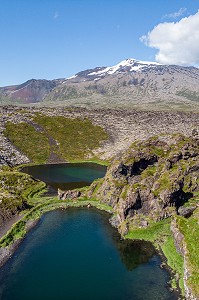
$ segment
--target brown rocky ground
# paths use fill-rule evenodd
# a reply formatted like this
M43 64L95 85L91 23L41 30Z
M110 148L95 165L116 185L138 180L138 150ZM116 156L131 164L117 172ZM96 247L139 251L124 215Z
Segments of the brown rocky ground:
M98 149L94 150L94 155L101 159L107 160L128 148L135 140L145 140L154 135L181 133L189 137L193 131L196 136L199 131L199 114L195 113L169 112L161 112L149 111L149 112L133 110L132 111L122 110L98 109L92 110L81 108L68 108L60 107L54 108L40 107L28 107L2 106L0 109L0 165L8 164L15 165L30 162L29 158L22 153L4 136L3 131L7 122L10 121L14 123L18 123L23 122L30 123L35 114L40 113L46 116L63 116L69 118L89 118L93 124L102 126L109 135L109 139L102 144ZM53 162L53 156L52 154L50 162Z

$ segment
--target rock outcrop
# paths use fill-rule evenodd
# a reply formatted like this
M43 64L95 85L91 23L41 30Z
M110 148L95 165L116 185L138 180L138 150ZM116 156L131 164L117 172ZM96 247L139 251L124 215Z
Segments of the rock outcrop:
M91 185L89 195L91 197L95 197L101 201L111 205L114 209L119 224L125 221L128 222L130 220L140 227L147 226L147 222L151 220L158 221L176 214L190 216L196 207L196 204L186 208L182 206L190 200L199 189L199 140L196 138L187 138L181 135L174 136L165 136L152 138L143 142L136 142L126 151L122 155L117 157L111 164L104 179L99 182L95 182Z
M176 249L184 259L184 283L186 299L193 300L198 299L197 294L195 276L197 276L196 248L199 231L198 232L199 188L199 140L195 135L188 138L179 134L174 135L167 135L151 138L146 141L135 142L129 149L115 158L108 169L104 178L94 181L90 187L87 196L96 199L113 207L114 215L111 219L111 223L124 235L128 233L129 228L145 228L152 224L168 217L172 217L171 230L173 234ZM177 222L176 218L182 223L181 228ZM189 234L194 235L191 241ZM186 234L184 237L183 229Z
M79 191L73 190L75 191L71 190L63 191L60 189L58 189L58 199L61 200L75 200L81 196L81 192Z

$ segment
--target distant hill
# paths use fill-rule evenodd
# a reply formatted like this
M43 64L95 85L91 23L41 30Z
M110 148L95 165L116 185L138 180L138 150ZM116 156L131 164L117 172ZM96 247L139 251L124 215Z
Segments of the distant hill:
M42 101L44 97L52 91L52 89L59 85L63 80L60 79L56 80L41 80L31 79L24 83L19 85L0 87L0 102L4 103L34 103Z
M153 62L146 62L133 59L127 59L112 67L99 67L82 71L71 77L66 79L47 81L49 80L31 80L19 86L0 88L0 99L5 102L10 99L14 103L33 103L37 102L50 103L61 103L65 105L100 107L108 107L113 108L117 107L151 109L169 109L192 110L199 110L199 69L194 67L185 67L174 65L163 65Z

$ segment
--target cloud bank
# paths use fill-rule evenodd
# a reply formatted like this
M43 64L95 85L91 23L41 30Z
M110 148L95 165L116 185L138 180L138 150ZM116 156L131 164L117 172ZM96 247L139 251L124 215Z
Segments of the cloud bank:
M199 65L199 10L195 15L191 15L187 17L183 18L178 22L169 22L161 23L154 27L153 30L146 35L143 36L139 39L143 42L148 46L159 50L155 57L156 61L163 64L168 64L191 65Z

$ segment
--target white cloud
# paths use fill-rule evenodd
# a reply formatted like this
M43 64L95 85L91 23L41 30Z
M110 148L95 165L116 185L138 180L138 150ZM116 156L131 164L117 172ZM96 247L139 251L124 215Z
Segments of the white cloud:
M164 64L169 64L192 65L199 65L199 11L194 15L190 15L189 17L183 18L178 22L167 22L158 24L153 30L146 35L141 37L140 40L145 43L149 47L158 49L158 52L155 57L157 62Z
M164 19L165 18L171 18L175 19L184 15L184 14L187 10L187 8L180 8L179 11L164 15L162 18Z
M57 12L55 12L53 17L55 20L59 17L59 13Z

